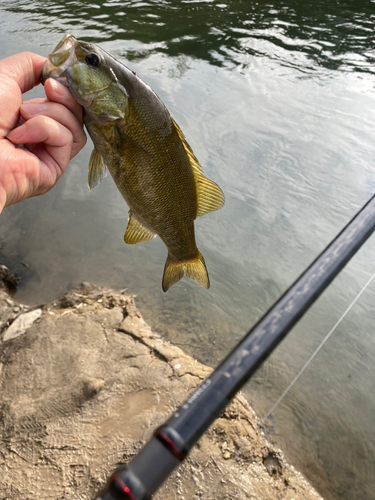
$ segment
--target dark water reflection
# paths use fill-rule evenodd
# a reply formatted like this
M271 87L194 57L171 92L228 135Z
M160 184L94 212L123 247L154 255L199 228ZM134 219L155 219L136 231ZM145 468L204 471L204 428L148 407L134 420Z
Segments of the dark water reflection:
M69 1L63 4L54 0L46 2L4 1L5 7L10 11L27 14L26 20L32 23L46 22L51 24L53 32L77 25L86 39L97 42L101 40L127 40L134 39L148 45L148 49L126 54L128 59L148 57L154 50L175 57L182 54L207 61L211 64L248 66L242 56L266 56L283 64L295 66L304 72L321 67L336 70L374 72L375 52L375 41L372 35L375 17L374 2L368 0L340 2L332 1L302 1L256 2L246 0L238 1L166 1L133 1L111 0L104 2L82 1ZM285 55L284 50L292 54Z
M157 240L133 247L124 245L122 238L126 227L127 209L110 178L88 193L86 181L90 144L70 165L67 173L51 193L6 209L1 217L0 260L21 275L18 299L34 303L50 300L83 280L134 292L143 313L154 329L204 362L216 364L335 235L374 192L375 54L374 37L375 3L370 1L334 2L162 1L114 2L2 1L0 5L0 41L3 57L27 49L47 55L65 32L96 42L132 68L156 90L182 128L208 176L220 184L226 195L225 209L197 221L197 240L209 268L212 287L209 293L185 279L164 295L161 290L161 277L166 255L164 246ZM265 424L272 439L281 444L292 462L305 473L326 499L372 499L375 486L374 388L375 366L371 361L375 356L373 296L375 289L373 282ZM260 416L265 415L375 270L375 240L371 239L256 375L245 391ZM43 95L40 88L31 95Z

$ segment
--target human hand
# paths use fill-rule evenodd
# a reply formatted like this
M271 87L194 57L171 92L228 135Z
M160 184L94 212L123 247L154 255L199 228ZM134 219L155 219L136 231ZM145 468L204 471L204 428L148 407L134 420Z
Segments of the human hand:
M47 98L32 99L22 104L22 94L39 84L45 58L29 52L25 52L0 60L0 214L3 208L30 197L43 194L50 190L64 172L70 159L74 157L86 143L86 136L82 127L82 108L73 98L69 89L52 79L47 80L44 87Z

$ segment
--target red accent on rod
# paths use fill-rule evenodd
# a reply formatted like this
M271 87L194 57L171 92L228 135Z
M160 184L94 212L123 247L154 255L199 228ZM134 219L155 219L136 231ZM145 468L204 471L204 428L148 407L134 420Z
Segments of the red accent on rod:
M162 432L158 431L155 435L156 438L163 442L170 451L178 460L183 461L186 457L185 453L183 453L171 439Z
M113 481L114 480L120 485L124 492L130 500L137 500L129 488L117 475L114 475L113 477Z

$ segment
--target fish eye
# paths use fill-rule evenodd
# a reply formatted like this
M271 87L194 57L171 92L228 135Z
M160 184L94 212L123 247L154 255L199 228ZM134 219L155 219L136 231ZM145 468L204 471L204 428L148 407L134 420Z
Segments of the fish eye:
M98 55L94 53L89 53L91 54L87 54L85 58L86 63L92 66L96 67L100 65L100 59Z

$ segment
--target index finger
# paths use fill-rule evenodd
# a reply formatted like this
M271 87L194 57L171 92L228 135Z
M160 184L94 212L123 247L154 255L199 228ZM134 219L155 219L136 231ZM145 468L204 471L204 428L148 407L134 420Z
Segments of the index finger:
M41 75L46 58L31 52L24 52L8 57L0 61L0 74L4 74L8 79L9 77L18 83L22 93L27 92L39 84Z
M52 78L49 78L45 81L44 86L45 92L48 99L50 101L62 104L70 110L77 118L81 125L83 124L83 119L82 106L76 101L68 88Z

